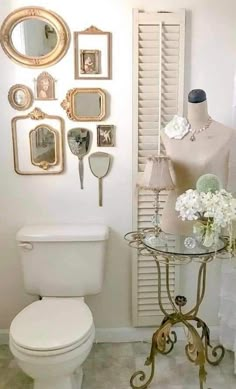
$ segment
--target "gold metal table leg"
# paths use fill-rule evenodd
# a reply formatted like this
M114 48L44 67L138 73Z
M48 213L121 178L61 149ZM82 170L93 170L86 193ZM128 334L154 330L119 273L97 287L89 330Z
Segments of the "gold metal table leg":
M224 356L225 351L223 346L219 345L213 348L210 342L210 331L206 323L197 316L198 311L204 297L206 285L206 270L207 262L210 257L206 257L204 262L200 265L197 284L197 293L195 306L189 311L185 313L182 312L182 308L187 303L187 299L183 296L176 296L175 300L172 299L169 283L169 263L167 257L166 266L166 288L169 301L173 308L173 313L168 313L164 308L162 301L161 278L161 267L159 261L155 257L158 271L158 300L160 308L165 316L160 326L153 335L150 354L145 363L146 366L150 366L151 370L148 378L144 371L140 370L134 373L130 380L130 385L132 389L147 389L151 383L153 379L155 371L155 358L157 354L169 354L177 341L177 337L175 331L171 328L177 324L181 324L187 331L187 343L185 351L189 361L199 366L199 379L200 389L204 389L204 382L206 382L207 373L205 369L205 361L215 366L220 363ZM200 334L192 323L195 322L202 333ZM211 356L213 359L209 357L209 348L211 351Z

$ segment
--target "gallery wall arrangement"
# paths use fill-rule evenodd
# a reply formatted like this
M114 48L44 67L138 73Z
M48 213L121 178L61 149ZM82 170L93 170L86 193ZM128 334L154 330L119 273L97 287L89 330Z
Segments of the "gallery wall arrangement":
M17 9L6 16L1 27L1 45L5 54L18 65L31 69L39 69L51 67L63 59L69 49L72 35L74 39L74 80L80 80L80 87L69 88L63 101L57 103L65 112L68 118L75 122L94 122L106 120L109 110L106 91L96 83L96 87L86 88L82 87L83 80L109 80L112 76L112 34L92 25L84 30L71 32L69 27L62 17L53 11L38 7L31 6ZM13 116L11 124L12 131L14 168L16 173L22 175L40 175L59 174L64 171L65 160L65 139L67 140L70 151L79 158L79 166L80 188L84 189L84 172L83 159L85 155L89 154L93 140L98 148L115 146L114 125L103 123L94 127L95 137L91 130L78 126L66 131L64 119L57 115L51 115L44 112L40 105L40 101L48 102L57 100L57 86L62 80L56 80L51 72L46 69L36 75L28 86L20 82L9 87L8 102L14 110L23 111L30 109L37 100L37 106L32 111L22 115ZM89 159L89 166L93 175L99 178L99 206L102 206L102 178L110 171L112 155L100 151L93 153Z

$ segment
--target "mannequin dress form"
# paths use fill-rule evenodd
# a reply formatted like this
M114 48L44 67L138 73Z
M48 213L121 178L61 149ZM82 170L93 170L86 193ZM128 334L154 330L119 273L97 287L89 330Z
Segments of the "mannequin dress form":
M161 220L161 228L164 232L171 233L177 233L185 235L191 234L192 230L192 222L188 221L182 221L175 209L176 198L188 189L195 189L197 179L203 174L210 173L217 175L221 181L222 187L232 192L235 191L236 183L236 154L236 141L235 130L227 127L222 124L212 120L208 128L200 132L197 131L205 126L209 120L206 96L205 91L197 89L190 92L188 98L188 113L187 117L192 129L196 129L194 140L190 140L193 133L190 132L180 139L169 138L163 130L161 136L167 154L172 163L172 178L175 185L175 190L169 192Z

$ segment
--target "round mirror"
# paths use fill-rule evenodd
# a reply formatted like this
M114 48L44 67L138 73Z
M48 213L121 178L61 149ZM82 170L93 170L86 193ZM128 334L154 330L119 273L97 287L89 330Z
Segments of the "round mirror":
M56 63L66 54L70 41L70 33L66 24L60 16L53 12L40 7L25 7L16 10L7 16L2 25L0 33L2 38L1 40L1 44L4 51L11 59L21 65L35 68L46 67Z
M13 29L11 37L12 43L14 47L20 54L31 57L40 57L44 56L48 54L54 50L57 44L57 40L58 40L56 31L52 25L42 20L31 18L18 23Z
M32 105L33 101L33 94L31 90L31 89L24 85L18 84L16 84L11 87L8 94L8 98L9 102L14 109L19 110L25 110L29 108Z

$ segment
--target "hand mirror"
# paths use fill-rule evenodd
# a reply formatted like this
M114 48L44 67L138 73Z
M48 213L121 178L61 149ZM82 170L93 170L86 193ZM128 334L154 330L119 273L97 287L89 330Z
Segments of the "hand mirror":
M83 158L88 152L90 144L90 134L89 130L82 128L74 128L70 130L69 129L67 136L69 146L72 153L78 157L79 161L79 169L80 181L81 189L83 189L84 168L83 165Z
M102 187L102 178L106 176L109 170L110 165L111 161L111 157L108 153L102 152L96 152L89 155L89 164L91 171L95 177L99 178L99 206L103 206Z

